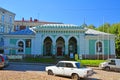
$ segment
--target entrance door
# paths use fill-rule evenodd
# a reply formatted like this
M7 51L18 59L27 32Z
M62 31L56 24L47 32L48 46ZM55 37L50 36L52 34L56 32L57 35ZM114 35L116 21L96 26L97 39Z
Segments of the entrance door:
M62 47L57 47L57 56L62 56Z

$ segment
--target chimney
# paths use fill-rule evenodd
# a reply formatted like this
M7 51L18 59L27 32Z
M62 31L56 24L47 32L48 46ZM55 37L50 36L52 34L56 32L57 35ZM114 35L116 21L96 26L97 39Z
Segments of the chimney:
M30 22L32 22L32 17L30 17Z
M22 19L22 22L24 22L24 16Z
M34 19L34 22L38 22L38 20L36 19Z

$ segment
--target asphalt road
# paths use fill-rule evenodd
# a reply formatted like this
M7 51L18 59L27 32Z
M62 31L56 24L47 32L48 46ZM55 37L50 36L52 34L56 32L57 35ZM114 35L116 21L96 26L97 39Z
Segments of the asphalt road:
M7 67L3 69L5 70L9 70L18 71L45 71L45 67L50 65L52 64L46 64L36 63L38 64L32 63L9 63L11 64Z
M46 64L36 63L38 64L34 63L35 64L31 63L33 64L29 63L10 63L10 65L2 70L0 72L0 76L3 76L1 77L0 78L0 80L9 80L9 78L15 78L10 80L16 80L16 78L20 78L18 77L23 78L18 80L39 80L37 79L44 80L51 80L49 79L54 80L71 80L70 78L55 76L51 76L47 75L47 73L45 71L45 67L50 65L54 65L52 64ZM95 74L91 76L86 80L120 80L120 73L118 72L110 71L106 71L98 69L98 67L92 67L90 68L94 68L93 69L95 73Z

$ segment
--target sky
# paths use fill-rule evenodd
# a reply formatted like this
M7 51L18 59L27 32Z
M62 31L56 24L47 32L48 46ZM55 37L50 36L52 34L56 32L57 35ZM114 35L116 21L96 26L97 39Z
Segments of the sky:
M111 23L109 24L118 23L120 22L120 0L0 0L0 7L1 7L10 11L16 14L15 19L16 20L20 20L24 17L25 20L29 20L31 16L33 20L34 19L39 19L40 21L57 22L61 22L66 24L70 24L81 25L85 22L88 25L92 24L96 26L97 27L105 23Z

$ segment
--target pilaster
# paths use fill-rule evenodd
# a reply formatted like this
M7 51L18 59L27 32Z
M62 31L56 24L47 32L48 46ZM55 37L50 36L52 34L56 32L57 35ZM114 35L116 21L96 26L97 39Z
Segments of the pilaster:
M65 40L65 55L68 55L68 40Z

